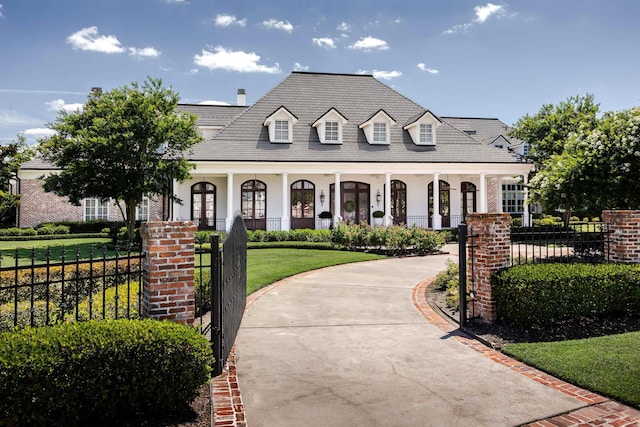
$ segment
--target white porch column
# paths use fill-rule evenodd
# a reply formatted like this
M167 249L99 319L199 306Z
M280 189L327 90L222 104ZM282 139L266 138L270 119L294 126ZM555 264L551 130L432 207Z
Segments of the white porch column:
M440 213L440 192L439 177L440 173L433 173L433 204L432 227L435 230L442 230L442 219Z
M503 211L503 191L502 193L503 177L501 176L499 177L498 178L497 187L497 192L496 199L497 209L496 209L498 213L502 213Z
M524 192L523 197L524 197L523 206L524 210L523 211L523 226L530 226L530 215L528 199L528 175L523 175L523 182L524 186L523 191Z
M288 173L282 173L282 207L281 226L281 230L290 230L289 204L288 178Z
M335 173L335 177L334 200L334 226L335 226L342 221L341 212L341 196L340 173Z
M391 173L387 172L385 175L384 206L385 211L384 220L384 225L389 226L393 224L393 218L391 214Z
M486 175L487 174L484 173L480 174L480 200L479 213L487 213L487 198L486 179Z
M229 232L233 224L233 213L234 215L233 203L234 195L233 173L227 172L227 206L226 221L225 219L226 225L226 231Z

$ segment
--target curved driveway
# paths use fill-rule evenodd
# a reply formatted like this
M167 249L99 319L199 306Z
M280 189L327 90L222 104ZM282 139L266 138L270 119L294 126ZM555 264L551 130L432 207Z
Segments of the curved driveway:
M469 348L428 322L412 305L412 290L417 283L434 276L445 268L445 261L453 255L395 258L328 268L307 273L285 280L260 297L245 315L236 343L236 364L247 423L250 427L326 426L515 426L582 407L585 403L525 377Z

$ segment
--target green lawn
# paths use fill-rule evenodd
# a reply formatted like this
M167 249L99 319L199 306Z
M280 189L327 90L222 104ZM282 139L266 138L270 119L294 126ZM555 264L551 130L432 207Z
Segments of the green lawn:
M640 408L640 331L622 334L578 340L555 342L513 344L506 346L503 350L506 354L575 385Z
M47 248L50 249L50 258L51 262L57 262L61 261L63 249L64 247L66 259L75 259L77 251L82 259L89 259L92 248L94 252L94 257L103 257L101 247L106 243L110 242L109 238L80 238L76 239L41 240L21 241L0 241L1 266L6 267L15 265L15 252L18 248L18 261L19 265L27 265L31 263L32 250L35 249L35 263L46 263L47 255ZM113 257L115 254L113 250L109 250L105 253L107 257Z
M247 294L252 293L265 286L287 277L307 271L329 266L354 262L381 259L385 258L385 256L366 253L329 250L295 249L280 248L276 249L248 249L247 270Z

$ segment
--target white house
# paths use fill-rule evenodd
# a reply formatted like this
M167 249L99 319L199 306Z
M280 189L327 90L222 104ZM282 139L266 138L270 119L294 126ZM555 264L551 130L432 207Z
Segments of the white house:
M508 212L529 219L524 183L533 165L523 161L525 143L508 138L506 125L496 119L472 119L438 116L369 75L293 72L250 107L244 105L245 91L239 91L239 106L180 105L180 110L197 114L199 130L206 139L185 155L196 166L189 181L174 184L174 191L185 203L168 206L160 200L147 209L147 216L195 220L201 229L228 230L235 211L241 211L248 229L285 230L295 228L321 228L319 213L330 211L334 221L372 221L373 211L383 211L385 224L406 224L437 229L457 226L468 212ZM23 166L19 176L23 184L46 172L46 166L35 160ZM23 196L22 210L29 209L29 200Z

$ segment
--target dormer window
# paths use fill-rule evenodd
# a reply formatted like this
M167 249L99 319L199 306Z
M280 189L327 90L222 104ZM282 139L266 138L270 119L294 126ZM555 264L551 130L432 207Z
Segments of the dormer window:
M433 128L432 124L420 124L420 143L425 144L433 144Z
M380 110L369 119L358 126L362 129L369 144L382 145L386 145L390 144L390 127L396 123L391 116L389 116L384 110Z
M321 143L326 144L342 144L342 133L343 126L347 123L347 119L334 108L332 108L321 116L312 126L316 128L318 133L318 137Z
M427 111L411 119L403 128L408 131L414 144L419 145L436 145L436 139L437 127L442 123L440 119L428 111Z
M267 117L264 123L264 126L268 126L269 130L269 138L271 143L292 143L293 125L297 122L298 118L283 106Z

